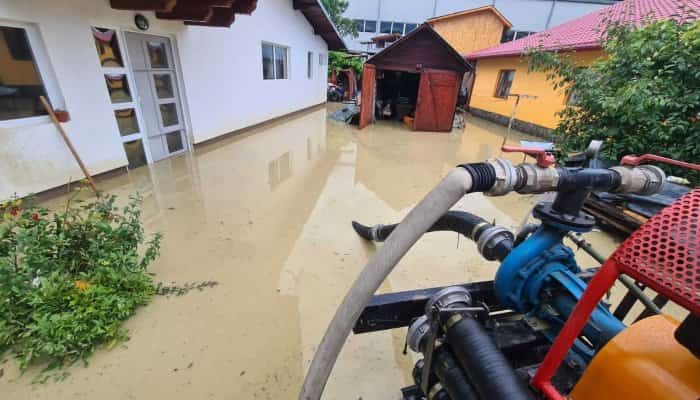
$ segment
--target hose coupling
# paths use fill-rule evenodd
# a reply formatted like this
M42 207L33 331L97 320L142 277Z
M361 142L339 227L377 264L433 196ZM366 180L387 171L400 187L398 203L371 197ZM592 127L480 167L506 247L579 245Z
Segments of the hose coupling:
M515 187L518 180L518 174L516 169L511 162L505 159L497 158L491 158L485 162L492 166L495 172L495 182L493 185L485 194L491 196L497 196L504 195L514 190Z
M556 190L559 180L559 171L553 167L540 167L535 164L523 163L517 167L519 179L518 186L515 191L522 194L541 193Z
M666 175L660 168L652 165L642 165L633 167L625 166L618 166L610 168L620 175L621 181L619 185L610 192L617 193L629 193L643 195L651 195L660 192L666 180Z
M478 251L487 260L492 261L503 258L509 253L513 246L514 240L514 236L511 232L504 228L499 226L491 226L484 231L479 237L477 244Z
M430 329L430 323L426 315L423 315L413 321L408 330L406 339L408 347L415 352L422 352L424 344L424 339L428 336Z

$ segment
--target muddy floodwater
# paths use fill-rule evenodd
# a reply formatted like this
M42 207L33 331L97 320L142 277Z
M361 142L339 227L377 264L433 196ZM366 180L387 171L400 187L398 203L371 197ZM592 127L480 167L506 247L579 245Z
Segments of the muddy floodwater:
M319 108L196 149L192 153L153 164L98 183L100 189L123 197L138 190L144 197L143 216L148 232L163 232L162 256L150 267L158 282L180 285L195 281L217 281L220 285L180 296L157 296L126 323L132 339L114 348L95 352L86 368L81 363L68 368L69 376L62 381L31 385L35 370L19 375L13 359L1 364L0 399L295 399L312 355L337 305L376 247L357 238L349 223L354 219L367 224L396 222L455 165L498 156L505 128L471 117L462 133L414 133L397 123L379 123L362 130L326 119L327 109ZM410 372L415 360L411 355L403 355L405 329L349 337L326 389L326 399L398 399L400 387L411 384ZM498 264L484 261L477 253L474 244L452 233L427 234L405 257L379 290L387 292L491 279ZM537 198L515 195L494 198L472 193L455 206L515 230L523 221ZM617 245L613 239L600 232L586 235L606 255ZM591 258L577 251L582 266L595 266ZM514 163L522 162L522 155L506 155ZM513 144L523 137L513 134L509 140ZM52 199L49 206L66 199Z

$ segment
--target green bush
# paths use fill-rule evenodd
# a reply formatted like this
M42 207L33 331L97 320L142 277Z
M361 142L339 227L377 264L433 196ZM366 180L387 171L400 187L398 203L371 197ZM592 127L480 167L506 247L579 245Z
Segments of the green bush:
M86 359L99 345L113 345L127 338L123 322L133 314L138 307L148 303L155 290L154 282L147 271L147 265L158 256L161 236L157 234L153 236L139 255L139 246L144 244L145 239L140 217L140 198L132 197L128 205L121 209L115 206L115 197L109 196L82 205L70 200L63 211L52 213L37 207L23 207L20 200L12 201L0 207L0 335L0 354L9 352L16 358L22 371L34 364L44 365L46 371Z
M355 72L358 78L362 72L363 66L363 61L358 57L356 57L344 52L334 51L329 51L328 55L329 59L329 67L328 72L330 76L334 68L337 72L344 69L353 69Z
M639 29L623 25L612 25L607 32L603 47L608 56L595 62L588 68L579 68L573 63L569 52L545 52L534 48L529 54L529 69L545 72L556 88L563 88L568 93L576 93L577 104L566 107L559 115L563 118L554 131L563 152L581 151L593 139L605 139L604 155L617 160L627 154L639 154L651 153L695 163L700 163L700 128L698 121L700 114L700 25L698 21L683 24L670 20L648 23ZM685 177L695 184L700 183L700 174L676 168L664 167L668 173Z

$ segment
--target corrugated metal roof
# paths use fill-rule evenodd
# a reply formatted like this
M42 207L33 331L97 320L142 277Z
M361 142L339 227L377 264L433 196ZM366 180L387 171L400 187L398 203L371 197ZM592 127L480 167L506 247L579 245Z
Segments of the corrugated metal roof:
M666 19L672 19L685 21L697 19L700 12L700 0L627 0L617 4L607 7L547 30L517 40L474 52L465 56L469 59L518 55L531 48L540 48L546 50L575 49L589 49L600 48L600 39L610 21L615 21L638 24L647 19L657 20Z

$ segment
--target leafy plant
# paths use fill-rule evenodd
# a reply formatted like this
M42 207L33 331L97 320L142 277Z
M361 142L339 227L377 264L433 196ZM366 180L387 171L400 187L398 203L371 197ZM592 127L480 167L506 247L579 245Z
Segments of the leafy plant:
M15 356L21 370L26 370L30 365L43 364L46 371L86 359L100 345L113 345L127 338L127 331L121 324L134 313L137 308L148 303L155 291L153 281L146 268L159 254L161 235L156 233L147 244L140 218L140 198L135 196L121 209L115 206L115 196L108 196L82 205L72 198L63 211L52 213L45 209L23 204L21 200L13 200L0 207L0 342L0 354L8 352Z
M329 65L329 74L332 73L333 69L337 71L350 68L354 70L357 76L360 76L363 66L363 61L359 57L355 57L343 52L335 51L329 51L328 55Z
M349 4L349 0L321 0L322 3L330 18L342 36L348 36L357 37L358 35L357 27L353 20L342 16L347 9Z
M567 94L575 93L577 104L570 105L560 112L561 121L554 131L563 152L581 151L593 139L604 139L606 143L603 149L605 155L613 159L618 159L627 154L653 153L672 158L696 163L700 162L700 127L697 122L700 117L700 22L682 23L671 20L646 23L642 28L621 24L611 24L604 36L603 48L607 56L595 62L588 68L577 67L573 61L571 52L546 52L534 48L529 54L529 69L545 72L556 89L564 89ZM663 167L669 173L685 177L695 184L700 183L700 174L677 168Z

